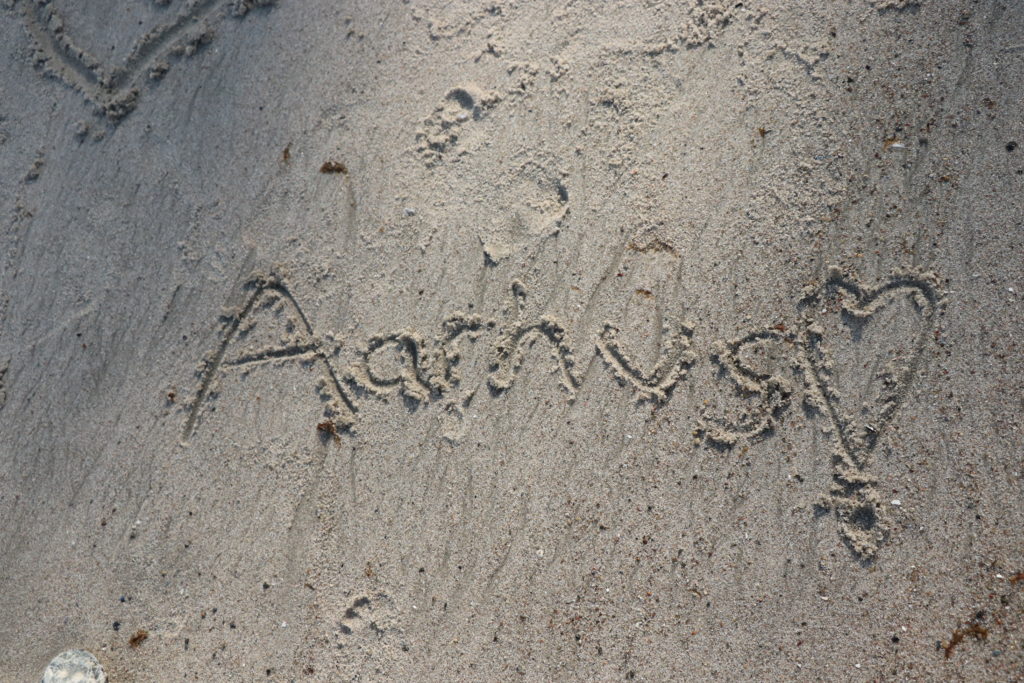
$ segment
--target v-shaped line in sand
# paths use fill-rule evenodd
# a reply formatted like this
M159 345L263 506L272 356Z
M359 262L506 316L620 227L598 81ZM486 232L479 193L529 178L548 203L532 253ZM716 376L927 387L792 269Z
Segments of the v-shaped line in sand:
M196 43L205 42L209 19L219 19L228 14L244 15L252 6L270 4L267 0L192 0L170 21L154 26L136 42L126 60L120 64L107 64L78 45L66 31L64 20L50 0L19 0L26 29L35 45L37 62L53 75L80 92L112 121L118 121L133 110L145 79L159 78L170 64L160 62L169 56L177 41L193 30L199 33L193 38Z

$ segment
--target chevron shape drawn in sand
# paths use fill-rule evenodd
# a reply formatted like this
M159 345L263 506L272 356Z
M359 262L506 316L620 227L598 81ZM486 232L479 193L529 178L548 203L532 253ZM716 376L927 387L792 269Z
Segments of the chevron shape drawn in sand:
M255 7L273 4L274 0L187 0L180 9L166 2L154 4L144 19L151 21L146 32L134 42L125 56L113 62L102 59L80 43L81 37L73 36L69 21L76 14L71 7L60 7L58 0L20 0L20 10L28 33L34 44L36 61L45 71L78 91L112 122L116 122L135 109L139 96L146 83L158 80L170 67L172 61L188 56L213 39L215 24L228 15L243 16ZM91 3L81 3L81 7L92 7Z
M681 321L666 321L662 331L660 353L654 368L649 373L643 371L628 354L623 351L617 339L618 329L611 322L606 322L596 344L598 352L620 382L634 387L638 398L661 402L667 401L673 389L686 375L689 368L696 361L696 357L690 350L693 327Z

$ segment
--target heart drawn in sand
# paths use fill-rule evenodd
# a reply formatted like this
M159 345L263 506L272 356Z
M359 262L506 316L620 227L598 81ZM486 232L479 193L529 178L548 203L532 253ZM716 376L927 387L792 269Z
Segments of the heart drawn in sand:
M934 275L901 272L875 288L864 288L834 268L825 283L802 301L804 328L802 343L804 374L810 400L825 415L835 439L832 499L826 505L837 510L842 534L859 556L872 557L886 532L885 514L868 470L873 449L904 400L917 369L940 303Z
M111 120L115 122L132 111L145 81L159 79L170 68L171 59L190 55L213 38L213 24L227 15L243 16L253 7L271 4L274 0L155 0L128 3L99 0L77 3L66 0L20 0L20 8L27 31L35 46L35 59L46 71L80 92ZM133 29L137 36L133 41L124 31ZM83 39L93 43L91 50L83 46Z
M804 345L806 364L817 395L825 403L822 407L845 451L854 456L871 450L903 401L909 384L915 373L939 302L933 277L915 274L898 274L878 287L867 290L834 269L824 285L804 301L807 310ZM877 344L868 345L869 336L879 337Z

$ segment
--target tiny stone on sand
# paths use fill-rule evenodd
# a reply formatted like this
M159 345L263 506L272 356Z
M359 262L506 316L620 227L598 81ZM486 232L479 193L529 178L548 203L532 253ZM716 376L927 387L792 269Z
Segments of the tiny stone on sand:
M53 658L45 670L42 677L42 683L107 683L107 678L105 672L97 659L88 652L80 650L67 650Z

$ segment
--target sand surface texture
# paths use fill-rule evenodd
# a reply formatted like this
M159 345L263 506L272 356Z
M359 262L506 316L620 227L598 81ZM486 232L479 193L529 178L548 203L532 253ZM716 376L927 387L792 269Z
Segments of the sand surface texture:
M0 37L0 681L36 681L55 653L74 648L94 653L111 681L232 680L1024 680L1024 465L1022 461L1024 237L1024 4L1008 0L676 1L2 0Z

